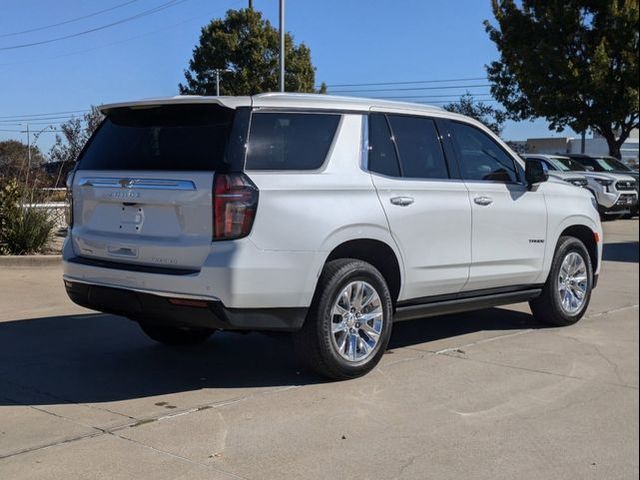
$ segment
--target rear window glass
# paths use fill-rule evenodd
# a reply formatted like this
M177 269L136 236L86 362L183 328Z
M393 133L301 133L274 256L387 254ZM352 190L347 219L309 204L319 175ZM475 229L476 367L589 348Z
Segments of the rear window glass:
M230 135L234 118L234 110L217 105L197 104L199 105L170 105L140 109L120 108L112 110L91 139L87 147L79 159L79 169L94 170L226 170L230 166L226 163L225 151Z
M340 114L270 112L268 113L254 113L251 120L246 166L247 170L311 170L319 168L323 164L332 143L340 118Z

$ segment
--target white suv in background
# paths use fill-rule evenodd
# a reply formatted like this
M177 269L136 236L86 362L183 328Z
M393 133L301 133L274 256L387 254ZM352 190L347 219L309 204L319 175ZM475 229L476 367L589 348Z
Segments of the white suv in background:
M585 314L601 265L602 231L592 194L568 184L547 181L539 162L525 163L486 127L474 120L433 107L375 100L300 94L264 94L251 97L175 97L102 106L106 118L86 146L69 181L73 200L71 226L64 247L64 280L69 297L82 306L131 318L152 338L165 344L189 344L203 341L216 330L293 331L297 350L319 374L336 379L360 376L373 368L386 350L393 322L529 300L535 318L552 325L571 325Z
M523 159L541 162L550 175L579 186L588 188L593 194L597 200L600 214L602 218L614 218L637 211L638 199L636 180L632 176L616 173L594 172L570 157L558 155L528 154L523 155ZM587 184L579 183L572 177L581 176Z
M582 188L587 188L589 183L586 177L583 173L587 171L584 169L573 170L565 163L565 159L571 162L569 158L554 155L538 154L522 154L521 156L525 161L532 160L539 162L547 172L550 179L554 179L569 183Z

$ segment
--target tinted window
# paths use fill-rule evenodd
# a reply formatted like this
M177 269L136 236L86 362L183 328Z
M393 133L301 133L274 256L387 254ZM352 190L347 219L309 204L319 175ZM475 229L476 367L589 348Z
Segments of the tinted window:
M611 157L603 157L601 158L597 158L596 160L603 170L610 171L620 170L623 171L631 171L628 167L616 159Z
M120 108L112 110L92 138L79 160L79 169L120 170L220 170L230 168L224 156L234 117L234 110L215 105L197 105L169 105L158 107L136 109Z
M540 164L541 167L546 170L558 170L554 166L546 162L547 161L542 159L536 158L525 158L526 163L527 162L534 162Z
M323 164L332 142L340 119L340 115L334 114L274 113L254 113L251 122L246 168L257 170L306 170L317 169Z
M370 171L390 176L400 177L400 170L392 138L385 115L374 113L369 116L369 142L368 167Z
M457 122L451 122L454 141L460 160L463 177L468 180L477 180L507 182L517 182L518 178L514 162L491 137L477 128Z
M584 166L572 159L564 157L552 157L552 161L556 163L555 164L560 170L571 171L586 171L586 168Z
M427 118L393 115L389 115L388 117L399 154L403 177L412 178L438 179L449 178L448 170L436 128L433 120Z
M539 160L542 165L547 171L552 170L565 170L565 168L559 168L563 165L556 165L546 160Z

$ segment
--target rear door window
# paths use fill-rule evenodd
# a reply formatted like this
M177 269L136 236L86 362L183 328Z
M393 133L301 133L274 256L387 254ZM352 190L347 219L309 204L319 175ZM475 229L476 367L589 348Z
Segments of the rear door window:
M190 105L168 105L145 108L116 108L107 113L107 117L95 133L80 156L78 168L85 170L205 170L217 171L228 170L232 167L225 154L235 116L235 110L212 104L194 104Z
M255 112L252 116L246 162L245 166L246 170L314 170L320 168L323 164L333 141L341 116L337 114L274 112Z
M388 115L389 121L394 139L398 150L403 177L408 178L431 179L449 179L449 174L447 165L437 130L433 120L429 118L400 115Z

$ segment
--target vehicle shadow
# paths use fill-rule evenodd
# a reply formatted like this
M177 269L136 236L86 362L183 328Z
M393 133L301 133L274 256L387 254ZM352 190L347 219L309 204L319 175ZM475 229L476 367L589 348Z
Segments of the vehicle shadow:
M635 241L630 241L628 242L608 243L604 245L603 252L603 260L607 261L611 261L635 263L639 263L640 252L639 247L639 242Z
M324 379L307 372L296 363L290 336L218 332L205 344L194 347L165 347L146 338L135 323L121 317L102 314L89 314L40 318L0 323L0 405L25 405L104 402L212 388L233 388L279 386L321 383ZM527 314L497 308L483 311L396 323L389 348L394 349L484 330L506 330L541 327Z

